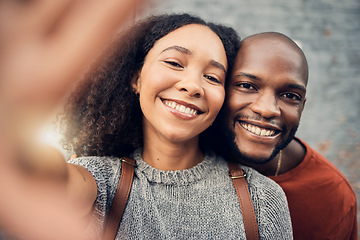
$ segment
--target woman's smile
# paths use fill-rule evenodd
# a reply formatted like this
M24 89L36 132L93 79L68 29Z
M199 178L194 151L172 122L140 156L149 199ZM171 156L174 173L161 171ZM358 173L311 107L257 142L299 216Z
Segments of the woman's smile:
M174 115L183 119L193 119L195 118L203 112L196 106L192 104L187 103L179 100L162 100L165 105L170 108L170 110Z

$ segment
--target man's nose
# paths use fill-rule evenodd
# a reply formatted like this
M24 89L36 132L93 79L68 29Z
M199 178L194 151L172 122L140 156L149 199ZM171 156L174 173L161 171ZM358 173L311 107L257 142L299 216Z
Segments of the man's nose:
M276 96L273 92L269 91L267 91L263 93L260 93L255 101L250 105L250 109L254 112L260 115L265 118L270 119L275 117L279 117L281 113L280 109L278 105L278 100Z

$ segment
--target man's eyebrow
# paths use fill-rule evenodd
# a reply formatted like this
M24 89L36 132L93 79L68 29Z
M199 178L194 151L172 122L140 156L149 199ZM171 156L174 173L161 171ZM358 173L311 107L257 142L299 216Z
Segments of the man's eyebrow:
M175 50L188 55L191 55L191 51L189 49L179 46L176 45L168 47L161 51L163 52L160 53L166 52L164 51Z
M304 92L306 92L306 87L303 86L298 84L288 84L288 87L298 89Z
M261 80L260 78L254 75L248 73L242 72L238 73L233 77L239 77L243 76L256 80Z
M211 65L220 69L226 74L227 72L225 67L221 63L214 60L211 60L210 63Z

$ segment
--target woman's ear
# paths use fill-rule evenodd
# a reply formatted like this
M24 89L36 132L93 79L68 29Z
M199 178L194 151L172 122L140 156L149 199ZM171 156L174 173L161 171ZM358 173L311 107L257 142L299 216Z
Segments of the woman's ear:
M133 89L134 93L138 95L140 92L140 88L141 84L139 83L142 81L139 81L139 72L136 72L133 77L131 81L131 85Z

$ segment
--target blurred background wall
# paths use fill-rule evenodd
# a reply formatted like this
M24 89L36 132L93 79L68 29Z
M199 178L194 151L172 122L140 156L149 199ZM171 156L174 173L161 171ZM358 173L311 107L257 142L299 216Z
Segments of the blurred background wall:
M266 31L275 31L282 32L298 42L307 57L310 69L310 73L306 105L297 135L330 160L348 179L357 195L358 205L360 205L360 88L360 0L270 0L254 0L250 1L240 0L157 0L153 7L147 10L147 14L169 12L187 12L195 14L205 19L229 25L236 29L242 38L255 33ZM360 211L358 210L358 221L360 224Z

